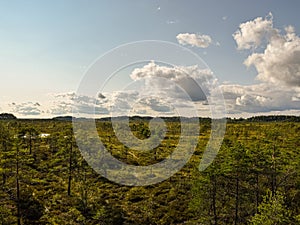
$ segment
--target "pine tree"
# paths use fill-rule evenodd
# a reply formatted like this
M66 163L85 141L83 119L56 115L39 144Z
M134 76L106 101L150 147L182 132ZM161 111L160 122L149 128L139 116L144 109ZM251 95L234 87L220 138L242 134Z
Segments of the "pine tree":
M291 211L286 208L284 202L284 198L283 194L278 191L277 191L275 196L272 191L269 191L265 197L264 195L263 202L259 205L258 209L258 213L253 216L250 220L250 225L285 225L290 224L288 225L296 224L293 218L292 217Z

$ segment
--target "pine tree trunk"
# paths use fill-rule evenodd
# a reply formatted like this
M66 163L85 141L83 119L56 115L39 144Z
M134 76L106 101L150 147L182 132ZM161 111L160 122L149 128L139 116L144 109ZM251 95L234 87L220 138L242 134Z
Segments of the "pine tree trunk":
M272 195L275 196L276 194L276 188L277 184L275 183L277 183L276 178L277 180L276 173L277 173L276 168L276 163L275 148L275 143L273 146L272 159L273 163L272 168L272 178L271 176L272 182L271 180L272 184Z
M71 143L69 155L69 171L68 186L68 196L72 195L71 194L71 189L72 173L72 149L73 145L72 147L72 141Z
M5 169L2 175L2 187L3 185L3 188L6 183L6 172ZM6 140L3 144L3 149L6 154L7 150ZM6 158L5 156L5 158L4 161Z
M239 199L239 178L237 174L236 181L236 197L235 212L235 219L234 224L237 225L239 220L238 215Z
M17 196L17 224L20 225L21 225L20 214L20 195L19 178L19 150L17 146L17 150L16 165L16 186L17 194L16 192Z
M213 188L212 199L213 209L214 221L214 225L217 225L218 223L217 219L216 204L216 194L217 190L216 189L216 185L217 185L215 176L213 176Z
M6 176L4 172L2 175L2 186L4 186L6 182Z
M256 213L258 213L259 199L259 175L257 171L256 173Z
M32 137L30 133L29 140L29 153L31 156L32 152Z
M85 216L87 213L87 209L88 199L87 195L86 180L86 170L84 167L84 175L83 182L84 180L83 194L82 198L84 199L82 199L83 205L83 210Z

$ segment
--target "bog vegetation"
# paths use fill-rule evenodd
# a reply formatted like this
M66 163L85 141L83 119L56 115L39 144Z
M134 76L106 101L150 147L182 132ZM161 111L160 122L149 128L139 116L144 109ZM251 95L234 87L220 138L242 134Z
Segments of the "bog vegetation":
M154 185L142 187L133 187L118 185L97 174L84 160L76 144L72 129L72 123L67 120L18 120L10 117L0 121L0 224L71 224L124 224L128 225L153 224L249 224L253 225L264 224L300 224L300 128L299 117L291 118L287 121L280 119L255 118L251 121L247 120L228 120L226 134L222 146L212 165L202 172L198 170L200 160L210 135L210 119L201 120L200 133L196 150L188 163L178 172L167 180ZM132 150L118 141L109 120L98 120L97 125L99 137L113 156L126 163L134 165L149 165L160 161L169 156L178 143L180 132L180 122L175 119L168 119L166 136L157 148L146 153ZM130 127L135 136L144 140L151 135L148 125L149 120L144 118L135 118L130 121Z

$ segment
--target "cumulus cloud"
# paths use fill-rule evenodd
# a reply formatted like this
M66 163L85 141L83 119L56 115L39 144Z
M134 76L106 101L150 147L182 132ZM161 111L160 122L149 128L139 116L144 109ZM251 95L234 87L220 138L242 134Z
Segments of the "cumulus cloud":
M192 109L193 104L199 102L207 102L207 96L209 96L212 85L216 82L212 72L208 69L202 69L197 66L189 66L171 67L158 64L152 61L142 67L133 69L130 75L134 85L127 88L121 91L95 93L95 96L85 96L72 92L53 95L54 99L52 106L49 110L49 113L57 115L66 115L71 114L73 109L74 117L110 115L114 116L127 115L150 115L154 116L163 115L177 115L175 108L178 110L178 108L188 116ZM204 104L199 104L204 108L209 108L209 106Z
M246 66L254 66L258 72L257 79L264 82L271 82L278 85L283 85L293 87L300 87L300 38L296 35L294 27L290 26L286 27L284 33L273 27L273 18L271 13L265 19L259 17L251 21L241 24L239 29L233 36L239 49L247 49L260 47L264 48L262 52L254 52L250 54L244 62ZM265 44L263 44L263 40L265 40Z
M262 108L272 101L272 99L264 96L258 95L252 95L246 94L236 98L236 105L241 106L247 106L245 107L252 106L257 106L261 108Z
M238 47L238 49L247 49L256 48L261 45L263 40L279 35L277 29L273 28L273 17L271 13L270 12L268 16L264 18L260 17L257 18L252 21L250 21L240 24L239 28L233 35Z
M158 98L153 97L149 97L145 99L142 99L141 103L146 106L149 106L153 111L160 112L171 112L172 110L172 108L165 102Z
M70 102L60 101L55 101L52 105L47 111L49 114L57 116L55 115L68 115L72 113L72 104Z
M157 70L152 70L152 74L146 74L151 65L148 64L141 68L135 70L131 74L137 82L150 76L151 82L144 84L146 89L126 90L108 93L103 93L105 99L99 99L98 97L80 96L75 93L62 93L55 96L56 100L52 105L50 114L55 115L72 115L72 108L79 112L80 116L92 117L93 115L98 116L110 116L131 115L168 116L177 115L176 110L182 112L183 115L194 107L196 107L199 116L206 116L210 115L210 107L205 99L200 101L193 99L189 100L184 98L179 90L176 90L176 86L169 85L180 80L182 75L178 71L173 68L166 68L152 63L151 68L158 66ZM264 114L273 113L280 114L300 112L300 93L298 88L291 88L270 83L263 83L251 85L243 85L226 83L221 86L226 104L228 116L249 116L257 114ZM156 76L167 77L171 82L164 83L152 78ZM172 75L166 71L174 69ZM35 103L29 104L33 107ZM162 88L161 92L157 90ZM142 70L145 72L138 71Z
M121 116L125 114L129 114L132 112L133 108L138 108L136 104L135 106L134 104L139 98L139 94L137 91L133 90L125 90L123 91L117 91L110 93L106 93L107 97L107 102L104 104L107 109L111 112L113 116Z
M284 87L280 86L275 86L271 84L267 83L263 83L259 84L245 86L236 84L224 84L220 87L222 88L227 108L229 114L241 113L246 112L256 113L276 111L295 110L300 110L300 99L295 98L297 95L297 90Z
M257 78L261 83L253 85L244 86L236 84L224 84L222 87L227 106L229 113L242 113L246 112L253 113L274 112L299 111L300 109L300 56L300 38L296 35L294 27L290 26L286 27L284 31L274 28L273 23L273 17L270 12L265 18L259 17L253 20L241 24L238 29L233 35L239 50L252 50L243 63L247 66L254 66L257 71Z
M53 102L52 106L49 110L49 113L53 115L71 115L73 112L75 117L108 116L140 115L148 115L152 116L161 115L169 115L174 113L172 108L167 101L164 101L160 96L156 95L151 95L151 93L146 93L140 90L136 91L132 90L125 90L123 91L117 91L109 93L105 93L105 101L99 101L95 98L87 96L80 96L75 93L61 93L56 96L56 101ZM163 98L168 98L168 95Z
M37 102L36 103L30 102L24 102L22 103L13 103L9 104L9 108L10 107L12 112L15 113L16 113L22 116L37 116L44 112L40 108L41 105Z
M209 35L205 35L189 33L181 33L176 36L176 37L179 44L184 45L189 45L198 47L203 48L207 48L212 42L212 40L210 36Z
M150 80L150 83L146 85L151 89L158 89L164 92L170 97L177 98L186 98L187 96L194 101L202 101L206 100L212 85L214 81L215 82L212 71L208 69L201 69L197 66L179 67L172 67L162 66L150 61L150 63L141 68L137 68L133 70L130 76L134 81L147 78Z
M89 96L79 95L73 92L69 92L67 93L61 93L54 95L55 99L53 103L51 108L49 109L49 113L56 115L63 115L72 114L73 112L78 113L81 115L87 115L98 114L103 115L101 114L106 114L109 112L107 108L101 104L106 100L102 98L98 99L94 97Z
M245 65L249 66L253 65L256 69L258 73L257 78L262 81L270 81L274 83L281 83L288 86L300 86L300 39L295 33L293 28L289 27L286 31L286 34L281 36L276 39L271 40L263 53L254 53L249 56L245 61Z

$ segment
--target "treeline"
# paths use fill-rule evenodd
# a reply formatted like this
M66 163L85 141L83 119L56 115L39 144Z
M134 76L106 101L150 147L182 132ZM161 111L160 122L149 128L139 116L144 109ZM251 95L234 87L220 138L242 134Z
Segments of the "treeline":
M248 118L226 118L227 121L232 123L233 122L239 122L243 121L250 122L300 122L300 116L286 115L268 115L266 116L255 116ZM152 119L154 117L146 116L133 116L129 117L131 121L148 121ZM13 120L18 118L14 115L10 113L1 113L0 116L0 120ZM72 119L76 119L75 117L69 116L59 116L51 119L51 120L60 121L72 121ZM167 122L180 122L181 117L160 117L163 119ZM207 117L199 117L199 121L202 122L211 122L211 118ZM111 117L105 117L97 119L97 121L111 121ZM128 117L121 116L117 118L120 120L123 120ZM189 118L182 118L185 120L189 120ZM80 119L84 119L86 118L82 118ZM47 120L49 119L45 119L43 120Z
M17 117L10 113L1 113L0 115L0 119L3 120L12 120L17 119Z
M300 122L300 116L284 115L270 115L266 116L256 116L245 119L246 118L233 118L235 119L227 118L228 122L239 122L243 121L250 122Z

